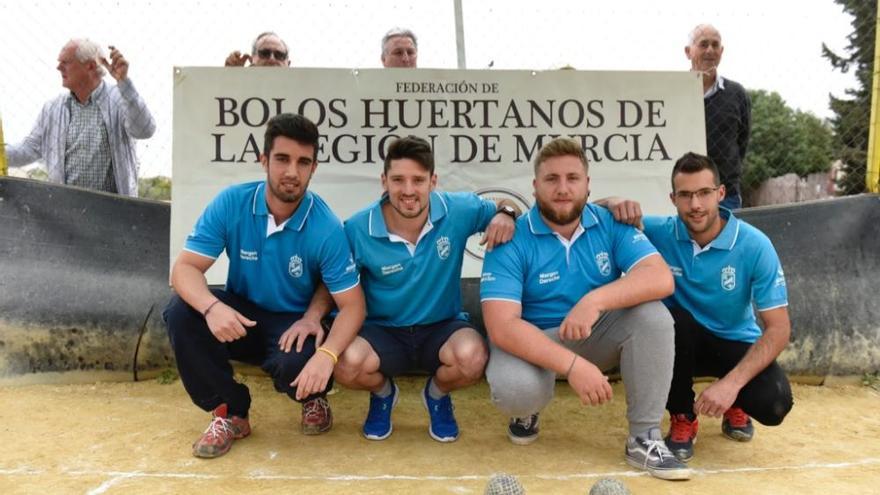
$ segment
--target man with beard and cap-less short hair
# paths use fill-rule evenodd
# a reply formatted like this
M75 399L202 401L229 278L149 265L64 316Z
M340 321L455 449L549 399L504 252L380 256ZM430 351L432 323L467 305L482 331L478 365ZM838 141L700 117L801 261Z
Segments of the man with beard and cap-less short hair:
M672 375L674 342L672 318L659 300L673 293L673 278L665 262L643 234L631 226L617 222L606 209L587 203L589 188L588 162L579 143L568 139L556 139L543 146L534 161L534 194L537 204L518 220L514 239L486 254L481 280L482 309L490 341L490 357L486 372L493 403L510 418L507 435L514 444L525 445L537 440L539 412L553 399L556 375L563 376L584 404L597 405L611 401L612 389L604 372L618 366L625 384L629 433L625 443L625 460L661 479L680 480L692 476L688 466L674 457L662 439L660 425Z

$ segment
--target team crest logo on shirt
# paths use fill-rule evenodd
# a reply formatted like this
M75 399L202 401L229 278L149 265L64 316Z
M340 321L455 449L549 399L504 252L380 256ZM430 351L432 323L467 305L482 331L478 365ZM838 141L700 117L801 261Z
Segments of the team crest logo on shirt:
M721 285L724 290L728 291L732 291L736 286L736 271L734 267L728 265L721 269Z
M303 266L302 259L297 255L293 255L290 259L288 267L288 272L292 277L297 278L301 277L303 273Z
M598 268L601 275L606 276L610 275L611 271L611 267L610 260L609 256L607 252L599 252L595 257L596 262Z
M438 255L441 260L445 260L449 257L451 250L451 244L447 236L441 236L436 243L436 247Z

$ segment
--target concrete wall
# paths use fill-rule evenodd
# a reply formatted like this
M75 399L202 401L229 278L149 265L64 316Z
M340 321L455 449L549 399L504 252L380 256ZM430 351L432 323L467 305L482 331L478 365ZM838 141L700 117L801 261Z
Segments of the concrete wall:
M835 184L828 173L815 173L802 178L792 172L783 176L768 179L748 195L747 202L748 206L760 206L786 204L819 199L828 199L836 196Z
M168 246L170 210L169 204L87 191L22 179L0 177L0 380L31 374L78 371L145 372L174 366L160 314L171 294L168 284ZM876 302L880 287L880 196L869 195L793 205L742 210L741 217L765 231L775 243L787 273L793 325L793 342L780 359L790 373L816 376L857 374L880 369L880 306ZM481 323L477 279L462 280L464 307Z

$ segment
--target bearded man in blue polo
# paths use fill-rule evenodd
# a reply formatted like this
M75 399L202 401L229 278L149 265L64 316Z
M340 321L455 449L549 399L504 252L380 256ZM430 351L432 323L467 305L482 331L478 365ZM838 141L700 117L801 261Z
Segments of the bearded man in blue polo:
M678 480L690 478L690 469L672 455L663 440L659 427L672 375L673 359L673 321L660 300L674 292L673 278L666 264L642 232L615 220L607 209L587 203L589 188L588 162L579 143L569 139L556 139L543 146L534 161L534 186L535 206L518 219L514 239L487 254L480 283L483 314L491 345L486 373L493 403L510 418L507 435L514 444L527 445L538 439L539 412L553 399L556 376L564 377L584 404L599 405L612 399L612 389L603 373L618 366L625 384L629 433L625 443L625 460L661 479Z

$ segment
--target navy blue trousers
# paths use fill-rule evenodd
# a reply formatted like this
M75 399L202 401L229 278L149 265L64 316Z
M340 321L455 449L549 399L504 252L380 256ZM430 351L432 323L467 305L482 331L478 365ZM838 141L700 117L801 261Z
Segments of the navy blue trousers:
M247 418L251 400L248 388L234 380L231 359L259 366L271 376L276 390L295 399L296 388L289 386L316 351L314 335L308 338L300 354L293 348L288 354L279 349L278 340L291 325L302 317L302 313L278 313L268 311L233 293L213 288L212 293L219 299L246 317L258 323L253 327L247 328L246 336L230 343L220 342L214 337L201 313L190 306L177 295L173 296L163 314L183 385L194 403L205 411L210 411L222 404L228 404L228 414ZM332 378L324 392L306 398L305 401L325 394L332 386Z

